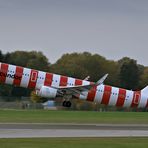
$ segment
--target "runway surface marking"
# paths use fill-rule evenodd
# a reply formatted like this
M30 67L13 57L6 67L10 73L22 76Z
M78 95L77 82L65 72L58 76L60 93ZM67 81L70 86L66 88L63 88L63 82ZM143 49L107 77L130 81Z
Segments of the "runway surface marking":
M148 124L133 124L135 125L129 124L57 124L33 123L0 123L0 138L22 138L41 137L148 137Z

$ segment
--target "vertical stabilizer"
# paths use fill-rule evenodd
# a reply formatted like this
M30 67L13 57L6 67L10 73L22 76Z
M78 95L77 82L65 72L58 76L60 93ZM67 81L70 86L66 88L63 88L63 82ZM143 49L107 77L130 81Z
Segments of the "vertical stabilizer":
M146 87L141 90L141 91L146 93L147 92L148 94L148 86L146 86Z

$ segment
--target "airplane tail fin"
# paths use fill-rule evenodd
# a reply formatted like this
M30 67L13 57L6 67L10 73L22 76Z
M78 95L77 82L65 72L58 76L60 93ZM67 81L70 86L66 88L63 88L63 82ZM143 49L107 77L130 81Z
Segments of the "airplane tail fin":
M148 86L147 86L140 91L144 92L147 92L148 94Z
M141 93L145 95L146 96L146 100L147 100L146 103L147 101L146 106L144 107L148 108L148 97L147 99L148 94L148 84L146 87L141 90Z

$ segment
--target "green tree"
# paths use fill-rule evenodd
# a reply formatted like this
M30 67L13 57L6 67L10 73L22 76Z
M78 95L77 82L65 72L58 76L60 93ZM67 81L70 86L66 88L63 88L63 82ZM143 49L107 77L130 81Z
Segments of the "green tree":
M128 57L123 57L122 59L118 60L118 63L120 67L124 64L127 63L129 63L132 59Z
M64 54L56 63L52 65L52 72L57 73L64 75L72 76L72 77L84 79L86 76L90 76L90 80L92 81L96 81L105 74L108 73L109 73L109 79L107 79L106 83L117 85L118 83L117 79L118 71L118 63L116 62L107 60L103 57L97 54L92 55L91 53L85 52L84 53L80 53Z
M0 62L3 62L4 58L4 56L1 50L0 51Z
M141 88L143 88L148 85L148 67L145 67L145 68L142 75L141 74L141 79L140 84Z
M138 66L136 61L132 59L128 59L130 60L124 62L121 67L120 70L119 79L120 77L120 86L124 88L131 89L136 89L138 88L139 80L139 71Z
M8 53L5 55L5 61L8 63L21 66L25 67L34 68L40 70L48 70L50 63L48 61L47 57L42 54L44 53L40 52L34 51L29 52L23 51L14 51L16 52Z
M39 70L45 71L49 71L50 66L50 62L49 64L47 57L42 54L44 53L40 52L32 51L33 52L29 52L28 60L26 66L30 68L33 68Z

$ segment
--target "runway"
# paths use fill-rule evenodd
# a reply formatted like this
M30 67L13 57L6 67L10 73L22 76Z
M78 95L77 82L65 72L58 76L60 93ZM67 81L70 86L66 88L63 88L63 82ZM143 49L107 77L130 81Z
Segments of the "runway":
M58 124L54 123L50 124L42 123L0 123L0 138L23 138L42 137L148 137L148 124L101 124Z

